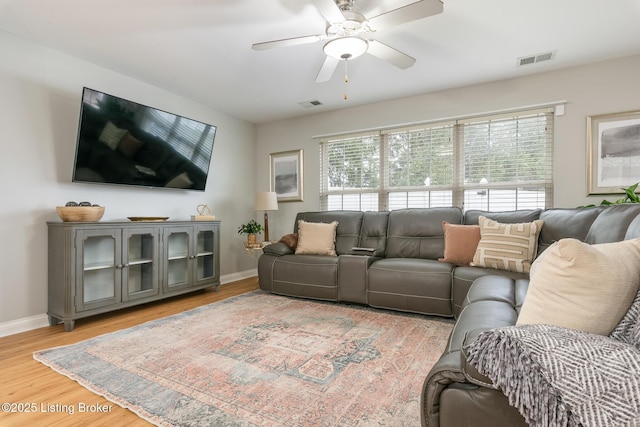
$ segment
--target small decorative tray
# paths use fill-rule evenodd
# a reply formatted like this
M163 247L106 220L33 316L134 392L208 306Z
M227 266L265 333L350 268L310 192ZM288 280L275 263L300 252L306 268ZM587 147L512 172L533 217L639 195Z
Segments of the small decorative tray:
M170 218L168 217L126 217L131 221L165 221Z

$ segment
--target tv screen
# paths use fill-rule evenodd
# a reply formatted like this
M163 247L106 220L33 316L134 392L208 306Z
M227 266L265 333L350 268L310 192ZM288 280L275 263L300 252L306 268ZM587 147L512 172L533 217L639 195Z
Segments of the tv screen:
M73 176L73 182L83 182L194 190L204 191L212 155L216 126L183 117L85 87L83 91Z

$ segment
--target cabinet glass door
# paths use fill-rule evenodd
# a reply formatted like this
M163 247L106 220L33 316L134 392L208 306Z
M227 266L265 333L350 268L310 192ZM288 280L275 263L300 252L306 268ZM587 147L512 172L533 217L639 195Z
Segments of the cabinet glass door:
M147 297L158 294L159 289L158 284L158 265L154 261L156 257L158 241L157 237L158 233L156 229L149 230L125 230L125 244L123 256L124 264L125 293L122 300L128 300Z
M216 273L215 259L214 255L215 247L214 230L199 230L197 234L196 265L196 281L205 280L209 280L215 277Z
M181 229L179 230L172 230L165 234L165 240L166 272L164 280L165 290L170 291L175 289L189 286L190 282L190 233L188 229Z
M115 232L92 230L79 231L77 236L76 247L79 252L78 270L76 274L76 284L77 288L76 305L78 311L101 306L113 304L120 300L121 269L120 260L120 243L119 232Z

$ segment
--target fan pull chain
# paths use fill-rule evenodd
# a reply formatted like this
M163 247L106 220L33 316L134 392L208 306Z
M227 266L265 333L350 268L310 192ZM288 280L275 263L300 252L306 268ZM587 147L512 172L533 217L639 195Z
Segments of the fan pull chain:
M345 86L344 100L346 101L348 99L347 90L347 85L349 81L348 74L348 64L347 66L348 61L349 60L345 59L345 74L344 78Z

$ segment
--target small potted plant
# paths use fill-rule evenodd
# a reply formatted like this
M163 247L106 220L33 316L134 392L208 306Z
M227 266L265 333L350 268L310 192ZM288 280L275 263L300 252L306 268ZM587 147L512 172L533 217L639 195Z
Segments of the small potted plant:
M258 223L254 220L251 220L246 224L241 225L238 229L238 234L247 234L247 246L256 246L256 234L260 233L263 229L262 225Z

